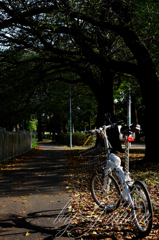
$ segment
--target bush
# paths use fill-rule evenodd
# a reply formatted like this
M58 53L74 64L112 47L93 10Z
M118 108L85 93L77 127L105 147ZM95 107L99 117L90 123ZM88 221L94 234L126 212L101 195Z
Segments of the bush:
M34 139L32 139L32 148L35 148L37 145L37 141Z
M42 138L45 139L52 139L52 134L42 134Z
M42 134L42 139L50 139L55 141L60 144L67 145L71 144L70 143L70 134L68 133L62 133L57 135L47 134ZM72 144L77 146L81 146L86 142L87 138L86 134L84 133L73 133L72 136ZM91 145L95 144L95 141L93 137L91 135L91 137L87 143L86 145ZM33 134L33 139L37 139L38 137L38 135L37 134Z
M33 134L32 137L34 139L38 138L38 135L37 134Z
M42 134L42 139L52 139L52 135L50 134ZM33 134L32 137L33 139L37 139L38 138L38 134Z
M86 134L82 133L73 133L72 136L72 143L73 145L82 146L85 142L87 138L86 139ZM70 143L70 135L71 134L67 133L62 134L64 133L60 134L56 136L57 138L57 142L60 144L69 145ZM91 135L91 137L87 143L87 145L91 145L95 143L93 138Z

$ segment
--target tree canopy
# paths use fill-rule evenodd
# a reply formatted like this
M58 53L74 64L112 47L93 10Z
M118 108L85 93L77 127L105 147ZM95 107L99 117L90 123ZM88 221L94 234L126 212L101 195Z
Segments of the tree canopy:
M1 49L0 60L2 64L1 69L1 89L13 86L19 88L23 86L27 94L18 94L20 98L26 100L20 102L20 107L25 108L26 103L39 84L60 80L71 83L83 82L88 85L98 101L98 125L102 124L102 117L105 111L113 112L113 86L115 79L119 86L121 79L132 76L138 80L145 108L145 126L148 126L152 116L155 112L159 102L157 95L159 91L158 80L158 17L159 4L151 0L140 1L122 0L110 0L106 1L82 0L77 1L71 0L48 1L42 0L23 0L15 1L5 0L0 2L1 13L0 24L0 37ZM145 127L146 133L147 152L151 152L152 145L149 141L152 134L151 130Z
M24 79L27 75L27 82L33 73L37 75L37 79L34 83L41 81L52 81L55 79L64 80L69 82L73 80L65 76L62 73L70 72L74 72L74 82L84 81L91 89L98 99L100 98L101 87L103 79L108 78L115 72L132 75L139 78L140 65L144 62L146 55L149 60L148 65L151 58L157 67L158 59L158 54L157 50L158 34L157 26L158 22L158 4L151 1L144 2L142 1L118 1L95 1L37 1L6 1L0 2L1 12L0 28L1 30L0 38L1 46L1 61L6 63L13 64L12 66L24 67L23 75L18 77ZM16 50L16 54L12 57L12 52L5 54L4 52L7 48ZM23 52L28 58L18 57ZM8 71L8 66L5 70Z

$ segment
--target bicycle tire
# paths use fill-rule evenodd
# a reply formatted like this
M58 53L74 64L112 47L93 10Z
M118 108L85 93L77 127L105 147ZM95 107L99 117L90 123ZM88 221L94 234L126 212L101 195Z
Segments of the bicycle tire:
M138 180L136 181L135 181L132 187L131 196L132 200L134 204L134 208L137 208L132 210L133 212L134 220L140 236L143 237L148 236L152 228L153 218L153 212L151 200L147 189L143 182L142 182Z
M101 208L105 208L106 211L109 212L113 211L119 207L120 203L119 195L121 195L121 193L120 188L117 182L113 176L109 175L106 176L107 180L106 178L107 183L105 188L104 190L102 189L104 181L104 172L100 172L98 173L93 175L91 180L91 184L90 187L92 196L94 200Z

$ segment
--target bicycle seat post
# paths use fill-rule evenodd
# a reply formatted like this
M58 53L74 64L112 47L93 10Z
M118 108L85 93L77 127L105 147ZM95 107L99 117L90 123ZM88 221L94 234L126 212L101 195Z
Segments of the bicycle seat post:
M131 135L130 134L132 133L130 130L127 134L126 138L125 147L125 172L126 182L127 182L132 185L133 184L133 180L129 177L130 172L129 171L129 152L130 142L133 142L134 140L134 138L129 136Z
M125 171L126 175L129 174L129 143L126 138L125 145Z

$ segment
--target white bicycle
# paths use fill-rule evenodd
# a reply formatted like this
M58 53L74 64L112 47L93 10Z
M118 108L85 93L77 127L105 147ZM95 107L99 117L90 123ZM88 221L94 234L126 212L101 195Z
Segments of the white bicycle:
M121 133L124 133L126 137L125 156L125 173L121 164L121 159L110 151L112 148L108 140L107 133L107 129L113 128L122 123L120 121L107 126L105 125L101 128L88 131L92 133L102 134L104 141L106 153L106 162L102 163L102 171L98 171L92 176L91 183L91 192L94 199L96 203L108 213L109 213L115 210L120 206L121 202L124 202L124 206L130 206L135 224L138 230L141 237L147 236L150 232L152 227L153 217L153 213L152 206L149 194L145 185L142 181L136 180L131 179L129 175L129 143L133 141L133 138L129 136L133 132L139 131L139 125L135 126L132 125L131 127L125 126L121 128ZM116 179L113 175L115 171L118 181Z

